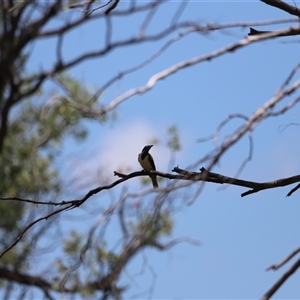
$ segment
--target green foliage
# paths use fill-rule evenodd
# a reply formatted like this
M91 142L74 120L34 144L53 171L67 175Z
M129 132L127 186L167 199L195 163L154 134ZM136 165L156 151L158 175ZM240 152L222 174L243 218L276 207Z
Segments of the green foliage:
M163 236L170 236L172 232L174 225L174 221L170 212L168 211L164 211L154 215L151 213L146 212L141 216L136 224L131 223L130 221L129 226L133 234L139 236L143 237L144 243L150 245L156 240Z
M97 239L89 237L86 242L86 237L74 230L72 230L69 236L63 242L64 260L56 260L55 265L61 278L57 277L54 280L59 283L65 274L68 274L68 285L74 286L83 298L95 296L96 289L88 283L96 281L100 280L104 283L109 273L119 259L118 255L106 249L108 244L103 240L98 241ZM110 286L109 280L106 285ZM83 264L79 264L79 262L83 262ZM72 270L71 274L68 272Z
M73 114L73 118L77 116L79 118L84 117L89 118L93 118L97 117L97 121L107 122L107 115L103 114L98 116L94 114L91 110L94 106L96 102L99 102L99 93L93 93L88 90L80 81L73 78L67 73L61 73L57 78L57 80L60 84L64 91L64 95L61 99L66 105L69 109L72 108L75 110L71 110Z
M71 100L66 101L64 97L53 95L45 105L36 105L41 100L38 98L33 101L25 100L19 109L15 111L9 124L7 138L6 136L3 152L0 158L0 162L3 167L0 170L0 175L2 179L0 185L0 195L6 196L30 197L38 191L44 193L60 191L60 184L57 172L54 167L54 157L59 153L61 143L67 134L79 140L84 139L87 135L87 131L82 125L81 121L83 117L81 112L78 108L69 105ZM81 86L79 82L73 79L69 76L65 76L63 80L65 85L69 87L79 98L83 97L83 101L87 102L91 97L84 87Z
M87 136L87 132L82 123L84 116L81 110L81 104L85 108L92 106L90 94L82 84L70 76L65 75L59 80L66 88L64 95L60 96L53 92L45 102L45 95L41 96L41 90L37 91L34 96L29 99L24 99L16 109L11 113L3 148L0 158L0 197L14 197L34 199L40 200L55 197L61 192L62 183L54 160L60 152L62 143L67 135L81 141ZM0 201L1 216L0 221L0 252L12 243L28 223L28 216L33 217L36 212L46 211L44 206L37 208L30 204L19 201ZM27 240L24 236L21 241L1 259L0 265L13 266L19 269L24 266L31 253L33 247L24 249ZM18 61L18 68L22 69L27 57L23 55ZM69 243L67 251L70 255L72 248ZM76 99L71 97L74 93ZM23 90L27 88L23 84ZM77 246L74 241L73 247Z
M150 183L152 187L152 182L150 178L151 177L145 176L144 176L140 178L140 180L143 186L144 185L150 185Z
M76 231L72 230L70 235L69 238L64 241L64 245L63 248L64 252L70 255L75 255L77 256L80 251L82 247L82 241L83 237L78 233Z
M169 134L169 139L167 144L170 149L174 151L179 151L181 148L179 136L177 127L174 125L172 126L170 126L167 130L168 136Z

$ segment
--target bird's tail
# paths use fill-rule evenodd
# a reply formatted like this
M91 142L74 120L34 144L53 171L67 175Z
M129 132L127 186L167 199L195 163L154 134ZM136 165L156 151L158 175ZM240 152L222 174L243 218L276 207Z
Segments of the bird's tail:
M151 175L150 177L152 181L153 187L154 188L158 188L157 177L156 175Z

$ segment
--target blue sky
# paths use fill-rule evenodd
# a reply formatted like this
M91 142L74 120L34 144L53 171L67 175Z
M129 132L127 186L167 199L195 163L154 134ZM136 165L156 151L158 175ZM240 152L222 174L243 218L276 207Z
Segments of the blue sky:
M67 140L61 160L66 161L72 166L75 178L83 175L82 182L86 183L86 189L68 191L78 197L101 182L110 182L116 179L113 175L114 170L121 169L128 172L140 169L137 160L137 155L143 146L153 138L157 138L162 142L151 149L159 171L168 171L169 152L165 145L167 127L177 125L183 149L176 157L174 166L185 167L202 157L214 147L213 142L197 143L197 139L212 134L221 121L234 112L249 116L273 96L295 65L299 63L298 38L282 38L251 45L237 51L183 70L158 83L153 89L144 94L130 98L117 108L117 120L103 125L95 121L87 124L91 135L83 145ZM129 276L124 275L124 281L131 285L125 297L148 297L147 291L155 279L151 295L154 299L219 299L256 299L262 296L291 264L275 272L264 270L269 266L280 261L299 245L300 205L298 191L290 198L284 197L293 186L263 191L243 198L239 195L247 190L239 187L228 186L221 189L218 185L207 183L204 190L191 206L181 204L180 211L175 214L175 227L172 237L189 236L200 241L199 247L183 243L165 252L146 250L147 263L152 266L133 279ZM290 126L283 130L283 126L293 123L299 124L300 109L298 106L279 118L270 118L258 126L253 133L254 145L253 156L239 178L255 181L270 181L299 174L299 126ZM101 101L108 103L131 88L144 85L153 74L161 71L178 62L211 52L238 41L247 36L249 28L214 31L206 35L194 34L176 43L155 61L143 69L122 79L103 94ZM257 1L190 1L181 19L216 24L270 20L290 17L285 13ZM136 47L127 47L102 58L88 61L71 70L72 74L90 87L98 87L104 84L111 76L144 60L163 45L166 40L156 43L146 43ZM64 44L64 56L66 60L87 49L95 49L102 45L103 23L97 21L72 32ZM245 138L224 155L213 171L233 177L248 154L249 141ZM51 59L55 53L53 40L44 41L32 51L35 59L29 67L52 66ZM298 270L274 296L278 299L295 299L300 297L299 281L300 275ZM159 14L153 20L148 30L154 32L165 23L179 5L177 0L163 5ZM120 18L114 20L115 39L121 39L132 35L132 30L141 20L137 17L129 23ZM127 269L128 274L138 273L146 262L141 255L132 261ZM108 193L90 198L87 208L92 209L93 204L111 198ZM223 129L219 142L241 123L234 121ZM124 184L134 193L141 188L137 178ZM284 28L286 23L255 28L269 30ZM68 222L69 229L78 227L79 222ZM118 187L113 194L117 197L122 187Z

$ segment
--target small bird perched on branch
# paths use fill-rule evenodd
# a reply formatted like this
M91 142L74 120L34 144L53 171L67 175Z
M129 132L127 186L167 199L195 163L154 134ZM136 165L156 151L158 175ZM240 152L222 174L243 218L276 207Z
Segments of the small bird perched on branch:
M154 162L153 158L149 152L149 150L154 146L152 145L146 145L142 150L142 151L138 156L138 160L140 164L145 171L156 171L155 163ZM156 175L150 175L151 181L152 179L153 188L158 188L157 178Z
M270 33L272 31L260 31L250 27L250 33L249 31L248 36L257 35L266 33Z

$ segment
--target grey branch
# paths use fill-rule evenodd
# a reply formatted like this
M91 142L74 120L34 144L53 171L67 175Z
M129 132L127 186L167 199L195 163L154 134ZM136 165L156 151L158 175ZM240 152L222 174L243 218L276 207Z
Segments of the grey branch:
M283 266L285 264L297 254L300 253L300 247L296 249L290 254L280 262L277 264L272 265L266 269L267 271L270 270L276 270Z

